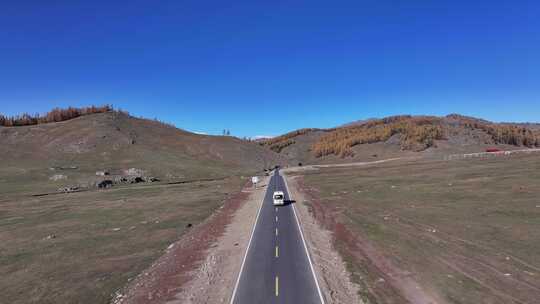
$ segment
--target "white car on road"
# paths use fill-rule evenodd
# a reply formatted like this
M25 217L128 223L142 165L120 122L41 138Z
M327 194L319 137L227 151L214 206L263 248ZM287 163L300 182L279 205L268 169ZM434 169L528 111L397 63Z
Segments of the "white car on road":
M281 191L275 191L273 195L273 205L284 205L284 193Z

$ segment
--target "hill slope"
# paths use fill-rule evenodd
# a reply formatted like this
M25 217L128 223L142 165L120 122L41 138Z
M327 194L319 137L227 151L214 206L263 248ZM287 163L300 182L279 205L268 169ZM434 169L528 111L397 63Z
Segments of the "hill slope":
M171 244L182 239L206 250L206 239L189 239L188 233L202 229L199 224L214 214L224 226L228 222L219 210L234 212L248 194L241 192L249 175L267 166L274 165L281 159L279 155L255 143L231 137L197 135L154 121L134 118L120 112L107 111L82 115L61 115L36 121L30 115L7 121L12 127L0 127L0 237L3 241L0 247L0 289L2 293L2 303L111 303L123 286L146 269L168 249ZM194 264L200 261L191 254L198 252L191 249L185 266L175 279L177 286L189 277ZM215 223L211 234L219 234ZM66 114L71 111L60 110L54 113ZM75 193L59 193L59 189ZM113 188L102 191L103 185Z
M295 131L259 143L285 156L292 161L306 163L345 162L385 157L414 156L420 153L424 155L434 155L454 153L480 152L495 145L502 149L515 149L519 147L540 147L540 130L533 124L494 123L481 119L454 114L445 117L425 116L412 116L406 115L360 121L355 122L331 129L303 129Z
M15 191L21 187L31 191L56 189L60 185L90 185L100 179L96 175L96 171L105 171L113 175L119 175L132 167L149 176L155 176L160 179L172 181L203 178L217 178L234 174L247 174L276 164L283 160L279 155L254 143L245 141L232 137L199 135L181 130L156 121L135 118L120 112L110 112L84 116L61 122L19 127L0 127L0 179L6 187L6 191Z

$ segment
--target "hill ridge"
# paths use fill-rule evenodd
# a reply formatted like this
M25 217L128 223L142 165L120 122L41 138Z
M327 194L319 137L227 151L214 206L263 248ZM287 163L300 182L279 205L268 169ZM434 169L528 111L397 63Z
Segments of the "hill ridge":
M284 157L253 142L229 136L212 136L195 134L158 121L132 117L125 113L115 111L82 116L65 121L24 126L0 128L0 178L7 187L26 187L34 192L42 192L53 191L61 187L70 185L85 186L93 184L107 177L96 176L98 171L121 172L134 168L165 181L179 181L189 179L211 178L235 175L248 175L276 165L287 163ZM53 168L75 168L60 172Z
M510 147L540 147L540 127L536 128L534 124L506 123L495 123L484 119L454 113L443 116L423 115L398 115L375 119L362 120L329 129L303 129L292 131L259 143L275 151L286 155L294 161L305 162L318 162L329 156L336 156L341 159L354 158L358 146L374 144L385 144L387 148L398 145L401 152L419 152L441 148L450 151L456 148L469 146L468 152L477 152L489 145L506 145ZM304 140L304 147L298 147L297 143L301 137L311 135L311 140Z

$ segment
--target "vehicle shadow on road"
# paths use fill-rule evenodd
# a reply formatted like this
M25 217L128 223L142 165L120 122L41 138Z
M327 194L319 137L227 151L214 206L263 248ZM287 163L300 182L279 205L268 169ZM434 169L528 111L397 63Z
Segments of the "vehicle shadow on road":
M284 200L284 202L283 206L285 206L296 203L296 201L294 200Z

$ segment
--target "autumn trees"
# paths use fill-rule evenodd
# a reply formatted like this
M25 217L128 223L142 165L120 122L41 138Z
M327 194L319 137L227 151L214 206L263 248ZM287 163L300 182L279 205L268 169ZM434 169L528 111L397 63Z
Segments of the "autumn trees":
M358 125L345 126L332 129L302 129L285 134L281 136L266 140L260 143L279 153L285 148L296 143L296 137L315 131L324 131L322 135L315 140L310 149L317 158L329 155L334 155L342 157L354 156L353 147L357 145L384 142L394 136L402 150L421 151L436 145L436 141L445 139L454 136L471 136L462 133L462 131L471 130L482 132L490 137L492 143L531 147L540 147L540 131L535 131L520 125L497 123L456 114L452 114L445 117L403 115L371 120Z
M494 125L490 126L486 126L484 129L488 134L492 136L493 140L497 143L507 144L511 145L520 146L526 146L528 147L539 146L540 140L539 142L540 137L532 132L532 130L517 126L509 125Z
M517 146L540 147L540 134L524 127L510 124L498 124L456 115L450 115L446 118L425 116L412 117L414 116L396 116L370 121L360 125L337 128L319 138L312 146L312 150L316 157L320 157L333 154L342 157L352 156L354 154L352 149L355 145L382 142L387 140L398 133L400 146L404 150L421 151L434 146L437 140L446 139L450 127L465 128L473 130L481 130L491 137L495 144L505 144ZM447 119L452 119L451 125Z
M312 145L311 149L316 157L320 157L332 154L344 157L353 155L352 147L361 144L385 141L395 134L401 134L401 144L403 149L416 150L421 150L434 145L435 141L443 138L443 132L442 128L438 123L438 118L432 117L393 116L384 119L374 120L359 125L349 126L332 129L302 129L285 134L281 136L263 141L261 144L267 146L274 151L279 153L286 147L295 143L294 137L315 131L324 131L325 133Z
M518 146L535 147L540 147L540 133L519 125L507 124L499 124L482 121L478 121L471 119L463 119L461 124L465 127L471 129L479 129L490 135L493 140L496 144L505 144Z
M275 152L279 153L286 147L295 143L294 137L316 131L329 131L327 130L312 128L305 128L290 132L280 136L264 140L260 142L260 145L266 146Z
M38 114L32 115L26 113L21 115L8 117L0 114L0 126L10 127L21 126L34 125L53 122L58 122L67 120L82 116L91 114L109 112L113 111L113 107L110 105L98 106L94 106L79 108L70 107L65 109L56 108L43 115Z
M396 134L401 134L400 142L402 149L409 150L423 150L434 145L434 141L443 138L443 131L438 121L438 118L429 117L394 116L387 118L378 120L374 120L361 125L338 128L331 132L322 136L318 141L313 144L312 149L316 156L320 157L332 154L343 157L349 156L353 155L352 147L359 144L366 144L379 142L388 140L392 136Z

